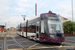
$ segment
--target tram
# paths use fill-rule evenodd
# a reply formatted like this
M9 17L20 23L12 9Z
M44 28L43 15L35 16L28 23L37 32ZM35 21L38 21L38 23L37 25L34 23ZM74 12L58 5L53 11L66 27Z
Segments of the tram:
M59 43L60 43L64 42L65 38L64 37L64 33L62 24L57 14L51 12L47 13L43 13L38 16L35 16L29 20L28 20L25 22L18 25L17 30L18 30L17 33L18 34L22 36L26 37L30 39L32 39L36 41L45 42Z

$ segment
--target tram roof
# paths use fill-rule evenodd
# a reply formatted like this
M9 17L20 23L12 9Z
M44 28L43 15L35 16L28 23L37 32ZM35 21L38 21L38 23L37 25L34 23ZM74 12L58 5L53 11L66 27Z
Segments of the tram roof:
M37 18L41 16L39 15L35 16L34 16L27 20L29 21Z
M30 21L27 23L29 23L35 19L39 18L41 16L40 15L34 16L29 18L25 21L21 23L21 27L27 26L25 25L27 20Z

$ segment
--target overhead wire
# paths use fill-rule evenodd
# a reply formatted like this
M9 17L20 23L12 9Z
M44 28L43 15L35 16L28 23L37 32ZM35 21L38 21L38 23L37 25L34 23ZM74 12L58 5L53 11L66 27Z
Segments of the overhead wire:
M15 0L13 0L9 10L9 15L10 13L10 12L12 8L14 1ZM33 6L30 10L26 11L26 14L34 9L34 8ZM37 4L39 5L45 0L42 0L42 1Z
M34 7L30 9L30 10L26 12L26 14L30 11L32 11ZM39 5L45 0L42 0L42 1L37 4Z
M9 15L10 13L10 12L12 8L14 1L15 0L13 0L9 10Z
M9 13L9 23L10 21L10 12L12 8L14 1L15 0L13 0L11 6L10 4Z
M42 0L38 5L42 3L44 0Z

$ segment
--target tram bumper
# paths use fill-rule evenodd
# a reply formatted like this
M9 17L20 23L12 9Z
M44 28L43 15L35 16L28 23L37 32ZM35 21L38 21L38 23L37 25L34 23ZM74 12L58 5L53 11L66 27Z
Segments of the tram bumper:
M47 39L48 42L59 43L64 42L65 38L63 37L51 37Z
M64 36L62 37L60 37L48 36L40 34L40 40L38 41L43 42L47 42L58 43L64 42L65 40Z

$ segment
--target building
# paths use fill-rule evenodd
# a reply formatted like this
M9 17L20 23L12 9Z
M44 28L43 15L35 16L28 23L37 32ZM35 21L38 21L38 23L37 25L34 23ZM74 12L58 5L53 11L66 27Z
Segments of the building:
M68 19L64 17L62 17L62 16L58 14L59 17L62 23L66 21L68 21Z
M10 27L9 30L16 30L16 28L14 27Z
M63 17L60 15L58 15L62 23L66 21L68 21L68 19L64 17ZM75 31L74 34L70 33L71 34L66 33L65 36L70 35L75 35Z
M5 27L4 25L0 25L0 32L4 32L5 30L4 26Z

